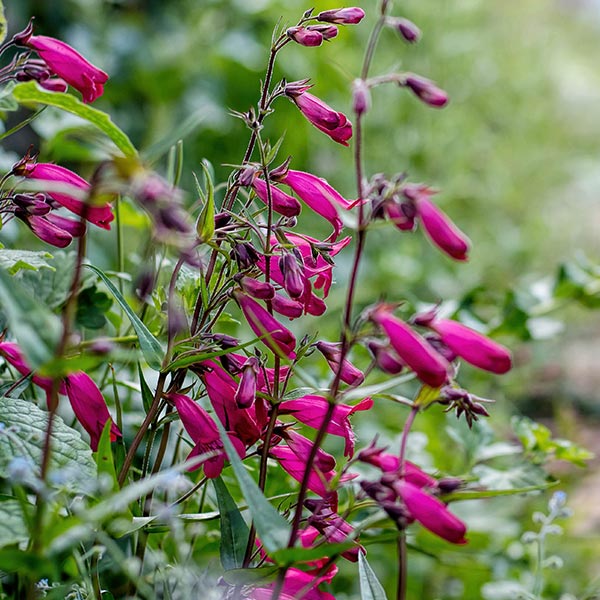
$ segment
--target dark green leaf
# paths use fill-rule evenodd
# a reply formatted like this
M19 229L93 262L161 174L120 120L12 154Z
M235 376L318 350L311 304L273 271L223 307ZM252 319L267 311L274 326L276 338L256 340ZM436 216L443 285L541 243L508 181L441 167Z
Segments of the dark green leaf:
M359 577L361 596L361 600L387 600L386 594L382 586L367 560L363 552L360 552L358 556Z
M76 321L78 325L91 329L101 329L106 323L105 313L111 308L112 301L108 295L103 292L98 291L96 287L84 289L79 295L78 299L76 317Z
M89 264L84 266L86 266L98 274L122 308L129 319L138 337L141 351L149 366L153 369L157 371L161 369L162 358L164 355L164 351L160 343L148 329L131 308L127 302L107 276L101 270L94 266Z
M82 102L73 95L62 93L55 93L42 90L34 81L16 84L12 95L19 104L29 105L38 103L56 107L76 115L84 119L95 126L110 138L118 149L127 157L137 156L137 151L125 133L115 125L107 114Z
M290 525L268 501L256 483L246 470L219 420L216 420L224 447L245 500L252 515L254 524L260 540L269 552L275 552L286 547L290 533Z
M149 411L151 406L153 402L153 395L143 375L143 372L140 364L138 362L138 373L140 384L142 400L144 409L146 413Z
M212 481L215 488L220 516L221 532L220 555L222 565L224 569L233 569L242 567L249 536L249 529L244 520L236 504L220 476Z

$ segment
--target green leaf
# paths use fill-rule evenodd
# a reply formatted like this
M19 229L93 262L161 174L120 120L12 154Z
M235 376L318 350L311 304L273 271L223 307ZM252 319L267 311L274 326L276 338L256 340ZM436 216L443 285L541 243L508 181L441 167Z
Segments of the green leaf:
M99 269L92 265L88 264L84 265L98 274L122 308L129 319L137 335L142 353L149 366L153 369L159 371L161 367L164 351L160 343L133 311L127 302L107 276Z
M25 289L19 281L7 274L4 270L0 269L0 305L7 318L12 332L20 345L31 368L35 370L50 361L53 357L61 335L62 329L59 318Z
M112 422L109 418L104 427L99 441L97 450L94 455L97 468L98 476L105 475L112 483L112 490L115 491L119 490L118 482L112 451L110 436Z
M234 569L226 571L223 575L224 580L229 584L237 586L254 584L255 585L259 583L266 584L274 581L280 568L273 566L267 566L265 567L243 569Z
M318 560L325 557L330 557L340 554L357 546L356 542L348 541L348 542L329 544L321 544L314 547L303 547L285 548L272 554L271 558L280 565L287 565Z
M6 38L7 32L7 23L5 15L4 8L2 0L0 0L0 43L4 42Z
M81 291L78 298L76 317L76 323L82 327L90 329L101 329L106 323L106 318L105 313L109 310L112 305L112 301L110 297L103 292L98 291L95 286Z
M269 553L286 548L290 533L290 525L268 501L256 483L246 470L222 425L217 418L216 424L219 429L224 447L245 500L252 515L255 528L261 541Z
M115 125L107 114L97 109L88 106L72 95L63 93L55 93L42 90L35 82L31 81L17 84L13 91L13 97L20 104L27 105L37 103L56 107L76 115L86 120L108 136L119 150L127 157L133 157L137 155L137 151L125 133Z
M31 402L5 397L0 399L0 419L4 426L0 441L0 477L8 478L10 469L9 464L16 458L23 458L30 462L33 471L37 472L42 461L42 454L48 422L48 413L43 411ZM89 445L85 442L77 431L67 426L59 416L55 416L53 424L52 451L50 458L50 473L59 471L81 490L85 490L96 477L96 468Z
M143 375L143 372L140 364L138 362L138 372L140 384L142 400L144 409L147 414L153 402L153 395Z
M221 532L220 555L222 565L224 569L233 569L242 567L249 536L249 529L244 520L236 504L220 476L212 481L215 488L220 516Z
M359 577L361 596L361 600L387 600L387 599L384 589L368 562L363 552L359 552L358 558L359 572Z
M196 230L199 239L203 244L211 240L215 231L215 220L214 187L210 172L210 164L204 159L201 164L204 171L204 176L206 185L205 204L200 214L196 226ZM196 180L197 188L199 185Z
M443 502L451 502L455 501L479 499L530 493L533 492L547 489L558 485L559 481L553 481L524 487L515 487L508 489L469 490L457 491L442 496Z
M23 513L23 508L20 502L15 498L3 496L0 499L0 514L2 514L2 519L0 519L0 547L2 547L26 541L29 536Z
M54 267L47 262L47 259L52 259L52 255L47 252L43 251L17 250L3 249L0 252L0 268L5 269L12 275L21 270L28 270L37 271L42 268L54 270Z

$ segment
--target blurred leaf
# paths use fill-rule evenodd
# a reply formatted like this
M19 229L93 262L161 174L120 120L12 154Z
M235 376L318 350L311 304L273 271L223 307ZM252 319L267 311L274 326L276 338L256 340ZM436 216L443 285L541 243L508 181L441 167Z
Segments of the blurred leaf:
M0 552L0 570L10 573L13 572L18 572L34 580L54 575L55 579L59 566L56 562L28 551L23 551L15 549L2 549Z
M221 439L244 498L253 517L253 522L260 540L269 552L275 552L286 547L290 533L290 525L281 515L267 500L255 481L250 477L222 425L218 419L215 421L221 435Z
M26 541L29 537L29 535L24 518L22 504L15 498L4 496L0 496L0 514L2 514L2 519L0 519L0 547L15 544Z
M357 543L349 541L349 542L330 544L321 544L314 547L303 547L285 548L272 554L272 558L279 564L284 565L291 565L297 563L304 563L320 559L326 557L331 557L356 547Z
M368 562L363 552L359 552L358 558L359 576L361 600L387 600L387 597L383 588L377 577Z
M51 259L52 255L47 252L43 251L17 250L3 249L0 252L0 268L6 269L12 275L21 270L28 270L37 271L42 268L54 270L54 267L47 262L47 259Z
M98 476L104 475L108 477L112 483L112 490L115 491L119 490L118 482L112 451L110 436L112 424L112 420L108 419L104 427L99 441L97 450L94 456L97 468Z
M141 351L149 366L153 369L159 371L161 367L164 351L160 343L138 317L108 277L99 269L88 263L86 266L98 274L118 302L129 319L138 337Z
M14 81L10 81L0 89L0 110L8 112L17 110L20 106L13 96L13 91L16 85ZM20 122L17 126L5 133L3 137L6 137L20 128L24 125ZM0 5L0 36L2 31L3 8Z
M236 504L220 476L213 480L220 514L221 534L220 551L221 563L224 569L228 570L242 567L249 536L249 529L244 520Z
M0 437L0 477L8 478L10 470L9 465L14 458L22 458L28 461L34 471L38 470L42 460L42 455L49 415L31 402L5 397L0 400L0 417L4 426L3 433ZM79 432L67 426L60 417L55 416L53 426L52 451L50 458L50 473L61 472L82 489L96 478L96 468L89 445L83 441Z
M143 372L140 364L138 362L138 373L140 384L141 393L143 406L146 413L149 411L153 401L153 395L143 375Z
M228 584L237 586L262 583L267 584L275 580L279 569L275 566L243 569L233 569L225 571L223 578Z
M76 317L76 321L78 325L91 329L101 329L106 323L105 313L109 310L112 305L112 301L108 295L103 292L98 291L95 286L84 290L79 294L78 299Z
M559 485L557 481L553 481L530 486L520 487L516 487L508 489L471 490L465 490L453 492L442 496L443 502L451 502L465 500L470 500L496 497L501 496L507 496L519 494L523 494L546 489Z
M570 299L575 300L587 308L600 308L600 274L597 266L586 263L585 259L578 260L580 261L563 263L560 267L557 275L554 290L555 297L561 299Z
M10 328L21 348L31 368L35 370L52 359L59 341L62 329L59 318L27 291L19 281L7 274L4 270L0 269L0 306L8 318Z
M94 125L109 137L123 154L128 157L137 155L137 151L125 133L115 125L107 114L97 109L88 106L72 95L63 93L55 93L42 90L34 81L17 84L13 91L13 96L18 103L26 105L37 103L56 107L76 115L84 119Z
M2 0L0 0L0 43L4 42L6 38L7 32L7 22L5 16L4 6Z
M505 492L510 489L535 488L543 489L548 483L548 475L540 468L528 463L522 464L518 464L506 469L499 469L493 468L487 465L476 465L472 471L473 475L477 477L480 485L486 488L488 492L499 490Z

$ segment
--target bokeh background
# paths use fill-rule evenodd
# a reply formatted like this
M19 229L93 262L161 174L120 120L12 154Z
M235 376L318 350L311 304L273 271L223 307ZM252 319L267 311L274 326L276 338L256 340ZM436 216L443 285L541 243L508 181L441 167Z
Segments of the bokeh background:
M385 31L375 58L373 74L406 69L433 79L449 93L452 102L443 110L431 110L406 92L391 86L376 89L366 123L366 164L369 174L407 172L410 178L439 188L438 202L469 235L474 245L469 263L456 265L438 253L421 235L402 235L391 227L381 227L371 239L357 302L365 305L379 297L408 299L414 306L441 301L466 322L483 324L515 349L517 369L502 380L464 373L474 392L497 399L490 425L471 434L442 415L422 424L411 440L412 452L430 466L458 474L468 465L468 441L462 446L455 440L481 434L497 440L514 438L511 416L529 416L547 425L555 436L570 439L593 450L600 449L600 318L594 311L600 303L600 3L595 0L524 0L516 3L469 0L428 2L405 0L393 10L417 23L424 33L419 45L409 46L392 31ZM208 157L222 182L241 157L246 134L243 124L229 114L229 109L243 111L256 101L272 31L279 18L291 25L309 5L299 0L9 0L5 3L12 33L25 26L29 15L36 15L37 31L66 40L112 76L97 106L107 110L160 171L165 169L164 143L184 136L184 189L193 190L192 172ZM528 550L518 541L534 510L547 503L548 495L497 499L469 508L472 545L458 551L427 537L420 541L432 554L415 553L410 591L414 598L509 598L506 588L488 583L527 579ZM557 544L566 566L552 578L550 598L595 598L594 579L600 559L600 480L594 460L583 470L557 460L548 465L568 494L574 512ZM286 47L275 74L290 80L311 78L315 93L342 112L350 111L350 84L357 74L367 36L376 17L376 1L360 2L368 16L360 26L342 29L337 39L320 48ZM354 192L351 151L337 146L300 118L294 105L282 98L264 131L273 141L285 133L281 157L292 156L294 168L316 172L350 198ZM81 123L49 110L5 147L0 161L9 164L33 142L40 147L45 158L88 171L104 151L82 134ZM377 432L390 443L396 442L403 415L394 407L383 406L376 421L358 428L363 441ZM370 549L371 561L390 591L395 583L386 580L386 560L393 560L391 548ZM328 325L309 323L327 337L343 298L333 294ZM352 598L353 571L342 572L341 597ZM114 259L104 245L97 264L114 267ZM316 11L338 6L336 2L314 0ZM341 257L339 279L341 283L350 256ZM135 215L130 215L132 239L137 235ZM327 228L315 221L315 231L325 233ZM129 267L136 269L134 252Z

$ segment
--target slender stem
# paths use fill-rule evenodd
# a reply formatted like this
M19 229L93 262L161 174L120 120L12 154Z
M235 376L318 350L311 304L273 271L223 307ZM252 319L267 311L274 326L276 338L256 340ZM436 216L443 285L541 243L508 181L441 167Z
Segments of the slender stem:
M399 471L401 476L403 475L404 471L405 456L406 452L407 442L408 436L414 422L415 418L419 411L419 407L413 406L405 422L403 429L401 442L399 456Z
M405 530L400 530L397 541L398 559L398 572L397 589L396 600L406 600L407 582L407 558L406 537Z

